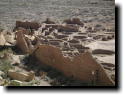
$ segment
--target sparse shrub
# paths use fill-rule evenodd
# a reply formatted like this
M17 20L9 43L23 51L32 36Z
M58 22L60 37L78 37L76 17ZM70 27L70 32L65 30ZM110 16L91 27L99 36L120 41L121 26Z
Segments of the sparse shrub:
M12 49L10 48L5 49L4 47L2 48L0 48L1 49L0 52L0 56L6 53L8 54L9 53L13 53Z
M17 80L11 80L9 86L21 86L22 84L22 82Z
M10 62L9 60L0 60L0 70L6 73L7 73L8 70L12 68L13 68L13 67Z
M14 67L12 66L10 61L6 58L3 57L5 57L5 53L6 54L12 53L12 50L9 48L1 51L0 52L0 58L1 56L0 61L0 70L6 73L7 73L8 70L12 68Z

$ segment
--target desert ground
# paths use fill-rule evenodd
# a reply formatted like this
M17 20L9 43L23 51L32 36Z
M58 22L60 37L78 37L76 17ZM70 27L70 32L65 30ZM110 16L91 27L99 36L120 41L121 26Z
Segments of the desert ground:
M0 0L0 85L3 86L115 86L115 0L15 0Z

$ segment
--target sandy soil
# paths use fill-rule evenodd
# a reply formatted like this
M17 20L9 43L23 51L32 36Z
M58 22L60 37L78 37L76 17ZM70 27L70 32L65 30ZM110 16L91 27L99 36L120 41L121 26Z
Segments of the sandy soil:
M35 20L40 22L44 20L45 20L46 17L50 17L55 21L60 22L60 20L62 20L73 17L79 17L82 21L99 22L103 22L114 23L115 13L115 11L114 0L76 0L38 0L17 0L0 0L0 26L4 27L5 28L12 29L14 25L16 20Z

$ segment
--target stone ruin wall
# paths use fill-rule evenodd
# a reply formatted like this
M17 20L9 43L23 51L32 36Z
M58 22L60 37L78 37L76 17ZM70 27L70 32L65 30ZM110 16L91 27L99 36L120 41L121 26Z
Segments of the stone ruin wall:
M71 60L70 58L66 57L65 58L59 48L48 45L39 45L34 48L34 50L33 50L29 47L25 38L25 36L21 31L17 32L17 46L25 53L29 53L36 57L41 63L45 64L57 69L58 70L62 72L67 76L72 76L77 79L84 81L88 83L88 82L90 83L94 82L98 85L114 85L114 83L109 77L106 73L102 66L96 61L93 58L90 52L86 52L81 54L80 55L75 57Z
M72 59L67 57L64 57L60 49L56 47L49 45L44 44L40 45L32 46L32 45L28 39L24 34L23 31L19 31L16 33L17 41L17 45L24 53L28 53L34 56L43 64L45 64L54 68L55 68L63 73L67 76L72 77L72 76L77 79L81 80L85 82L90 83L94 82L97 85L115 85L114 81L107 75L104 69L101 64L100 64L92 57L91 53L87 51L87 52L82 53L77 56L73 57ZM66 28L62 27L58 27L60 26L56 27L60 29L61 30ZM66 29L67 30L71 30L67 28Z

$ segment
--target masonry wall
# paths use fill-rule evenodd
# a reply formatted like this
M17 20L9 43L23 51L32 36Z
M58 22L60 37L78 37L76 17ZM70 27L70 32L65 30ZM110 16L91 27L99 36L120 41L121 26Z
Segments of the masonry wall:
M79 56L74 57L72 60L63 56L62 53L59 48L53 46L47 45L41 45L35 46L34 51L33 49L31 53L30 50L31 50L27 43L24 35L19 32L18 31L17 37L18 35L17 42L17 46L24 52L26 52L33 55L34 56L42 63L40 64L45 64L57 69L58 70L65 74L67 76L72 76L77 79L81 80L88 83L95 83L93 84L104 86L104 85L108 86L109 85L113 85L115 84L109 77L106 73L103 67L92 57L91 53L87 52L84 53L79 55Z

